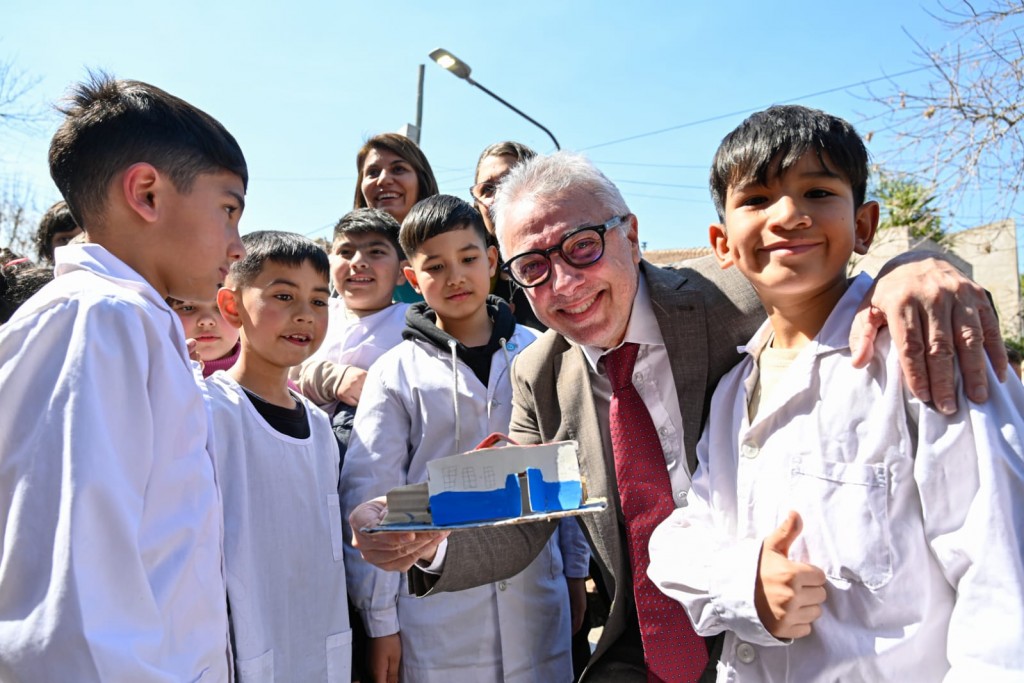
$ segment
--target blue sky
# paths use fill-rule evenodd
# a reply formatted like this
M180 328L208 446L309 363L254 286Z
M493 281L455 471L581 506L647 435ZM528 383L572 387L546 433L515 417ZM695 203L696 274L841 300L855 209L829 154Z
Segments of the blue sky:
M354 201L355 153L365 138L415 120L417 65L426 64L422 144L443 191L467 198L476 159L483 146L511 138L546 152L554 149L544 132L428 60L427 52L445 46L472 66L475 79L547 126L565 149L584 151L617 183L640 222L640 238L652 249L706 245L708 224L715 216L706 187L707 168L718 142L750 112L774 103L797 102L828 110L853 122L862 133L876 132L868 148L877 157L893 146L862 83L913 69L922 63L904 29L928 45L948 39L927 12L935 4L873 0L847 4L816 1L634 2L523 0L515 3L435 2L182 1L155 6L136 3L6 0L0 31L0 54L40 80L31 97L51 103L90 68L102 68L118 76L149 81L201 107L227 125L245 150L251 178L243 230L284 229L324 237ZM0 130L0 179L30 185L39 210L58 198L46 171L46 148L57 121L53 116L33 131ZM977 216L959 216L955 225L966 228ZM901 77L901 83L920 82L922 72Z

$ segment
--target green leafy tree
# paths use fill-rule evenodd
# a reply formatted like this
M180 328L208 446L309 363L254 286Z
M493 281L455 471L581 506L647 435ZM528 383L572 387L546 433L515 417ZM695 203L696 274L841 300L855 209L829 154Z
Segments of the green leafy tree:
M895 227L908 227L913 237L920 239L930 239L941 244L945 238L941 217L935 205L937 196L928 188L907 176L892 173L879 169L873 193L881 206L881 215L879 230Z

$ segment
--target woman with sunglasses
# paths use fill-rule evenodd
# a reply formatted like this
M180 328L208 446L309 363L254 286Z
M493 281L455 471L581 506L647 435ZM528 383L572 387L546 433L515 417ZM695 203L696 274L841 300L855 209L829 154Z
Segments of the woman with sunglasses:
M536 152L524 144L511 141L505 141L493 144L484 149L480 156L476 167L474 184L470 189L475 205L482 215L493 245L497 247L494 224L490 215L490 210L498 184L515 165L536 156ZM548 329L535 315L523 290L514 283L503 270L499 267L492 282L492 293L508 302L518 323L542 331Z

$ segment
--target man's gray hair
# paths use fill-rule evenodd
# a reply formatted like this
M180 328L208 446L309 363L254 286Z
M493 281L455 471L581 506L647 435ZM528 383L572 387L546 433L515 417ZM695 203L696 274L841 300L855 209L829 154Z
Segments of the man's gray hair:
M595 221L630 213L625 201L616 186L582 154L561 151L548 155L540 155L516 165L500 182L491 211L499 243L505 220L504 215L508 207L521 200L528 200L540 204L549 203L566 194L588 194L593 198L594 204L603 208L608 215L604 217L596 216Z

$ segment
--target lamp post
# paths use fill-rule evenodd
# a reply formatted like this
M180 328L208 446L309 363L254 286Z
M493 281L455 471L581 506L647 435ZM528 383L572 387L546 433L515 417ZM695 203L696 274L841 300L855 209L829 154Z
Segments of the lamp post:
M551 138L557 150L561 149L556 137L546 127L511 104L474 80L470 77L471 69L469 65L462 61L446 50L439 48L432 51L429 55L437 64L449 71L459 78L480 89L541 129Z

